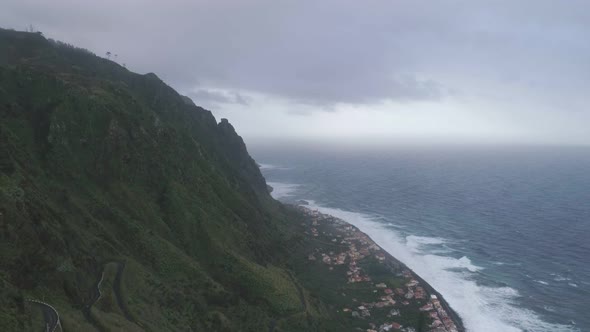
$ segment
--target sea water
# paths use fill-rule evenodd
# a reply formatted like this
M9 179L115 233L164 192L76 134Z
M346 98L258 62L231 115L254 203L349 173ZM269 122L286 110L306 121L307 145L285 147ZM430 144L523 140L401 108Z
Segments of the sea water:
M395 147L366 150L358 149L254 146L250 149L255 159L263 163L261 169L269 184L274 188L273 196L282 201L297 203L304 199L310 207L343 219L358 227L394 256L406 264L439 291L463 320L468 331L481 332L540 331L590 331L590 149L567 147Z

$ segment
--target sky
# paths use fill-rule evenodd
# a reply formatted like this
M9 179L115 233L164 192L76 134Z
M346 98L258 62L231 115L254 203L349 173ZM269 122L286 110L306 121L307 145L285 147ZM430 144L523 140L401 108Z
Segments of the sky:
M590 111L587 98L590 84L590 0L534 0L455 1L449 0L374 0L360 1L338 0L108 0L94 1L72 0L1 0L0 26L22 30L31 25L49 37L80 46L102 55L109 51L117 55L116 61L139 73L153 72L178 91L214 113L217 118L227 117L247 142L270 141L320 141L386 144L401 142L448 143L559 144L590 145Z

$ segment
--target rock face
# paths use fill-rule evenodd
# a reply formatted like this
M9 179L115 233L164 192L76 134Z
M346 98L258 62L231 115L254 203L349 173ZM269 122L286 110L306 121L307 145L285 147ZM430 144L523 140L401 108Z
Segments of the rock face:
M181 97L185 103L192 106L196 106L196 105L192 100L192 99L187 96L183 96L183 94Z

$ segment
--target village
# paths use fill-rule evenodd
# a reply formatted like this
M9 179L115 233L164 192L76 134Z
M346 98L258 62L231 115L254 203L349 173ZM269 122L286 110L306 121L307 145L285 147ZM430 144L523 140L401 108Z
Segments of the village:
M301 208L310 218L311 223L305 225L308 229L307 233L318 241L327 241L335 245L329 248L341 248L341 250L332 250L325 252L321 249L316 248L306 259L312 263L322 264L332 271L336 268L345 267L347 284L354 285L364 285L372 288L373 301L361 301L353 298L350 304L338 310L352 318L366 321L369 328L364 331L369 332L399 331L410 332L416 332L416 326L402 326L404 307L417 307L420 313L424 313L429 321L427 325L429 332L458 332L459 330L436 294L430 294L421 283L412 272L385 252L365 234L344 221L311 209ZM371 259L389 268L402 283L394 287L383 282L376 282L361 266L365 259ZM381 313L385 310L386 315L374 315L377 310ZM331 228L320 227L330 224Z

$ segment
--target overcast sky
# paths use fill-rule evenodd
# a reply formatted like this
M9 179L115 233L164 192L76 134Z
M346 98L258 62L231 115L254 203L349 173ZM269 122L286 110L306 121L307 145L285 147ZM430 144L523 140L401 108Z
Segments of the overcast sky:
M590 144L590 111L588 104L590 85L590 1L562 0L429 1L265 0L169 0L165 1L117 0L84 1L80 0L1 0L0 26L21 29L31 24L47 36L87 48L100 55L108 51L118 55L117 61L140 73L153 72L179 91L213 112L218 117L227 117L247 141L270 139L356 141L380 143L399 142L470 142Z

